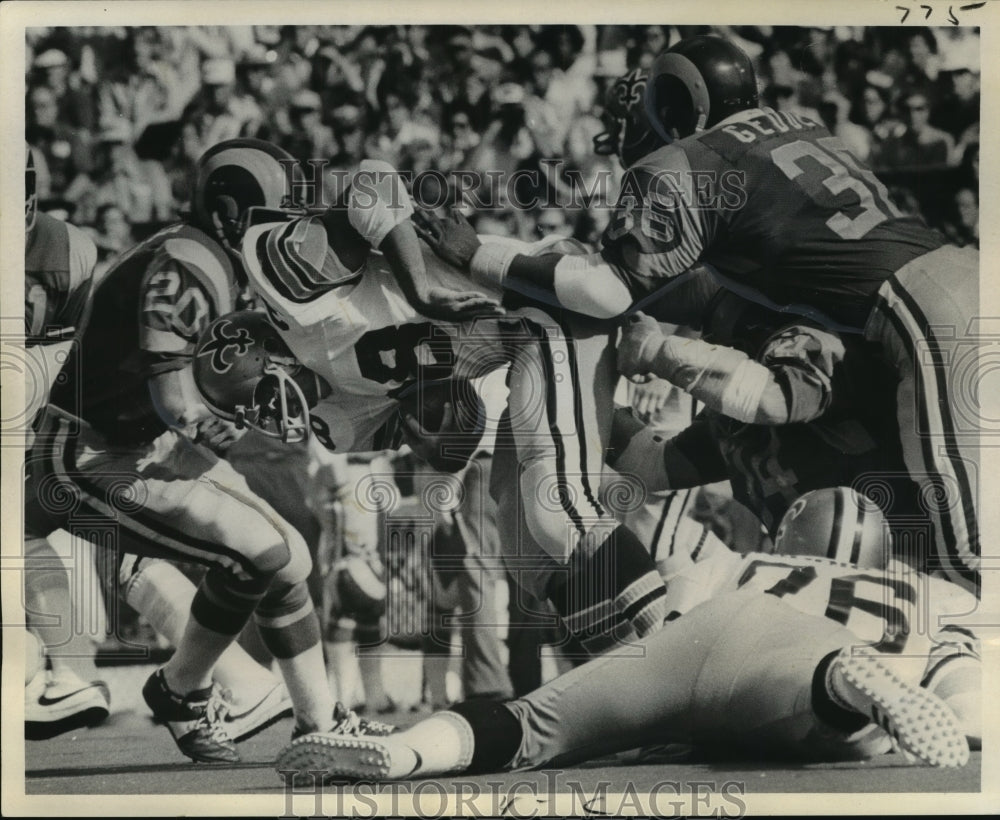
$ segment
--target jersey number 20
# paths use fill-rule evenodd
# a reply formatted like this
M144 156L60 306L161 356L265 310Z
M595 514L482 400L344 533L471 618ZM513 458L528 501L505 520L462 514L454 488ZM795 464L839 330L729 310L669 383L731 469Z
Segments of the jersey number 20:
M853 240L859 239L890 217L901 217L901 213L891 201L885 187L871 171L861 166L836 137L826 137L814 141L797 140L779 146L771 151L772 160L789 179L796 181L805 193L820 207L828 208L833 204L840 211L826 220L826 225L842 239ZM857 198L842 205L841 194L851 193ZM845 211L861 208L855 216L849 216ZM807 158L814 161L803 163Z

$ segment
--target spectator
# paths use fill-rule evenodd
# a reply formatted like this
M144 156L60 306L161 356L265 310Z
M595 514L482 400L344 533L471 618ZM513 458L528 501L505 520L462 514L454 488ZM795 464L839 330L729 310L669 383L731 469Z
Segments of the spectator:
M26 139L42 156L49 175L49 187L39 195L65 195L80 176L86 172L86 148L79 136L80 131L72 128L59 120L57 100L52 90L46 86L37 86L29 91L28 100Z
M331 116L334 137L337 149L332 161L333 167L353 170L364 157L364 110L359 104L345 103L333 109Z
M36 73L35 84L50 89L56 101L58 121L66 126L81 129L89 129L93 127L96 118L92 99L87 88L80 83L79 78L71 78L69 60L63 51L56 49L49 49L42 52L35 58L33 67Z
M850 104L846 97L835 91L829 91L825 94L819 110L820 117L830 132L841 139L849 150L860 159L864 161L868 160L872 150L872 133L865 128L850 121L848 115Z
M205 60L201 68L202 88L184 111L182 118L184 122L193 124L198 135L203 151L219 142L238 137L243 133L246 112L237 111L233 104L235 87L235 63L226 57Z
M880 168L883 164L884 146L887 140L900 138L905 132L905 125L891 115L887 93L880 85L868 84L863 89L860 105L855 106L855 122L864 127L870 132L870 160L873 166Z
M75 198L77 206L76 221L80 224L96 224L98 210L102 205L113 204L123 209L134 223L165 222L170 218L173 202L163 165L155 162L143 162L136 157L131 145L131 129L127 123L119 122L111 125L102 132L95 149L93 171Z
M910 61L910 66L905 76L904 85L914 91L923 92L930 101L934 103L934 93L940 69L940 61L937 54L937 41L930 29L921 28L912 32L909 36L907 42Z
M882 163L889 168L944 167L953 161L954 149L954 141L950 135L930 125L930 106L927 96L920 92L912 92L904 98L903 104L907 126L901 134L891 136L883 143L880 155Z
M129 249L134 242L131 225L124 211L116 204L108 203L98 207L96 215L96 227L89 232L98 250L97 263L94 270L94 275L97 279L110 268L116 256Z
M368 144L368 156L382 159L395 166L400 166L405 146L419 139L434 142L438 141L437 129L415 117L414 110L417 100L413 88L407 83L397 83L386 76L380 83L378 89L378 108L381 118L379 128L371 137Z
M971 188L962 187L953 196L950 219L943 225L943 230L949 240L960 246L972 246L979 247L979 219L978 196Z
M442 170L469 168L469 159L480 143L480 136L473 127L470 107L465 102L458 102L446 110L444 140L445 150L441 157L440 165Z
M292 128L291 133L282 140L282 146L293 156L305 164L311 159L327 160L334 156L338 151L332 130L321 122L321 99L319 94L310 90L303 90L294 95L289 108L289 117Z
M932 112L932 124L948 132L956 140L952 163L959 164L968 145L979 142L980 81L979 76L967 67L959 67L948 74L947 90L939 104L935 106Z

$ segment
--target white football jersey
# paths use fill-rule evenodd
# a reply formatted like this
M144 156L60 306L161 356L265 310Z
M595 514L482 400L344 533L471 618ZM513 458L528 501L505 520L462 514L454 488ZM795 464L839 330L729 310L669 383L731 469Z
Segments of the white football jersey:
M484 375L483 360L489 360L494 368L503 365L498 333L489 331L489 322L459 325L425 318L408 302L385 258L376 250L388 233L413 214L413 206L400 178L387 163L365 161L357 173L368 173L364 185L354 185L347 203L349 224L372 248L360 269L347 270L329 244L327 231L318 216L252 226L242 241L242 252L251 286L295 357L329 383L334 392L311 411L313 431L324 446L342 452L392 448L399 445L398 432L384 426L392 420L398 393L417 379ZM423 246L428 283L455 290L478 290L498 298L500 291L487 291L439 259L429 247ZM511 241L484 237L484 241ZM523 243L527 253L535 246ZM483 346L495 348L489 355Z
M712 597L741 589L751 589L778 597L805 614L830 618L847 627L863 642L889 653L919 658L921 665L938 640L975 640L974 632L961 626L962 617L977 610L977 602L974 596L953 583L918 572L897 562L882 570L870 570L820 557L756 553L742 555L729 551L715 551L703 560L689 563L667 578L667 610L682 614Z

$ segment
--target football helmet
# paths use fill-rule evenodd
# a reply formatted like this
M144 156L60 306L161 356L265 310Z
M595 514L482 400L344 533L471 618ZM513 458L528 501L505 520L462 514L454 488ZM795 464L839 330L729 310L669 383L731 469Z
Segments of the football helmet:
M650 124L663 140L668 141L689 136L712 126L734 113L757 107L758 103L757 81L751 60L738 46L717 35L698 35L681 40L658 56L652 64L645 92L645 107Z
M196 223L232 250L236 249L254 211L266 211L271 221L278 221L301 213L302 176L296 160L288 153L274 144L258 139L240 138L220 142L204 153L199 160L192 195L192 209Z
M807 492L798 498L783 516L774 540L774 552L789 555L809 555L829 558L841 562L853 564L865 569L885 569L891 556L891 537L888 525L879 506L866 496L848 487L834 487Z
M210 324L198 340L193 361L194 381L203 401L215 415L235 423L238 428L253 428L269 436L293 443L306 440L310 430L308 409L320 398L322 381L297 361L276 330L262 313L254 311L239 311L221 316Z
M602 119L607 130L598 134L593 138L594 152L600 155L616 155L624 168L628 168L642 157L661 146L664 142L649 124L644 103L647 81L647 75L640 69L635 69L616 79L607 90Z
M30 146L26 145L25 188L25 210L26 232L30 232L34 226L37 215L37 174L34 157Z

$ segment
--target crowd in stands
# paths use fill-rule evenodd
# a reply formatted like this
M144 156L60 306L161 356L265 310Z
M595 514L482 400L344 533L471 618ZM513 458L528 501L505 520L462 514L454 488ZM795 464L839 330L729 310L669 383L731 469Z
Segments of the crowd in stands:
M471 170L509 173L524 168L541 170L543 184L559 185L542 159L555 158L586 180L619 173L612 158L593 155L591 140L598 131L605 87L631 67L647 67L657 53L680 37L710 29L684 26L300 26L73 28L30 29L27 53L27 140L36 151L42 207L90 230L107 260L153 227L173 219L185 208L193 169L200 154L217 141L243 135L273 140L299 159L322 159L329 169L352 170L363 157L384 159L405 172ZM973 28L871 28L713 27L742 45L757 65L762 103L820 119L881 174L902 208L920 213L958 244L978 244L979 34ZM482 216L486 229L530 237L555 229L592 241L607 218L592 206L561 215L497 210Z

